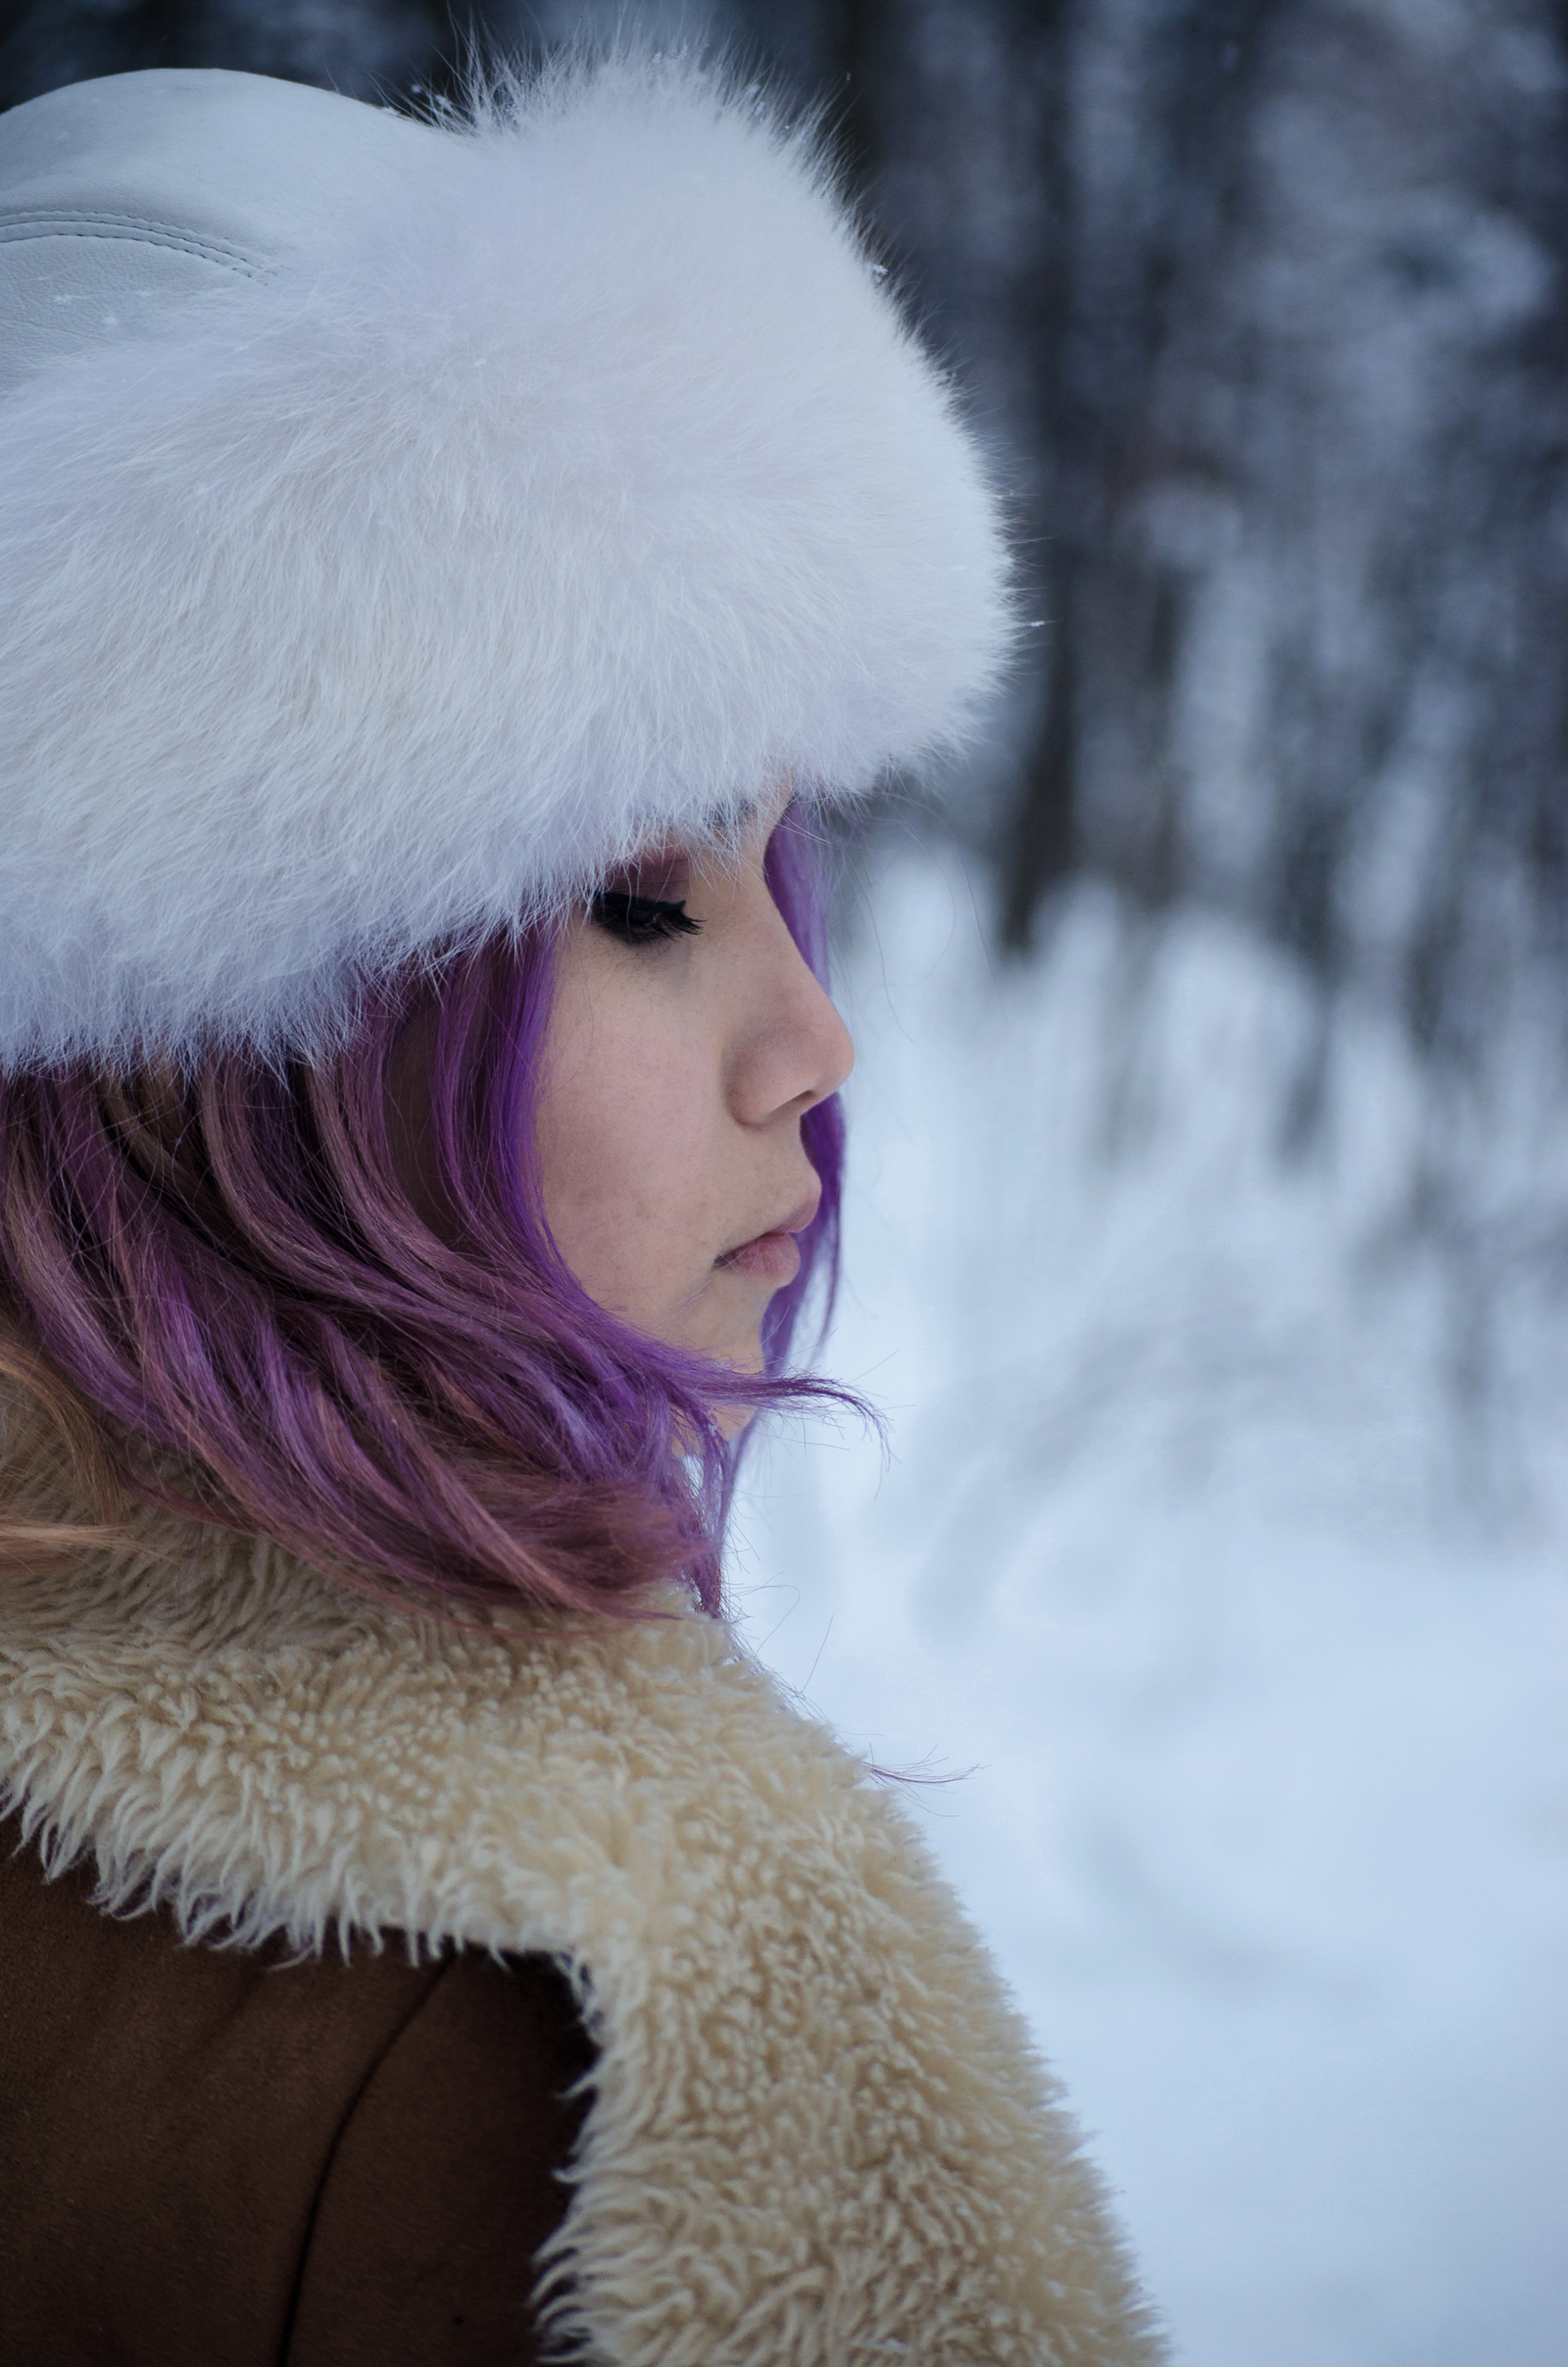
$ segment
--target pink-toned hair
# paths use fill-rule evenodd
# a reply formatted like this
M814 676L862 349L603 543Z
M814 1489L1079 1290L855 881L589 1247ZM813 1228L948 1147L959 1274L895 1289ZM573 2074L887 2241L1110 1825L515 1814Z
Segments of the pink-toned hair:
M147 1071L122 1080L82 1067L0 1080L0 1364L54 1409L80 1452L120 1492L184 1515L267 1534L318 1566L363 1584L401 1581L446 1601L524 1601L570 1609L635 1610L652 1581L682 1578L709 1610L719 1609L721 1538L739 1452L715 1418L721 1406L845 1395L785 1368L808 1294L820 1290L824 1323L836 1283L843 1124L836 1098L807 1115L806 1145L825 1189L795 1284L775 1297L764 1325L765 1377L750 1381L639 1334L592 1303L553 1249L527 1155L550 995L554 935L541 931L455 956L440 973L430 1112L436 1174L454 1223L437 1239L397 1178L385 1120L389 1061L428 973L406 974L368 994L352 1041L315 1065L216 1053L186 1078ZM789 815L769 843L765 873L797 945L825 981L824 885L809 826ZM12 1565L38 1552L37 1530L13 1531Z

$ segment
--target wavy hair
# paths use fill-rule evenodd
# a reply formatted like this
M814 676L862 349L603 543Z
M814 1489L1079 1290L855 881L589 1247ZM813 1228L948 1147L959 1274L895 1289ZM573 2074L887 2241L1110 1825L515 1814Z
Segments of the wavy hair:
M543 927L486 943L369 990L349 1039L311 1063L217 1050L184 1074L144 1068L124 1078L83 1065L0 1079L0 1367L55 1417L101 1508L100 1527L51 1530L0 1514L0 1559L14 1567L118 1541L126 1499L208 1523L262 1532L321 1569L364 1586L404 1585L439 1603L513 1602L577 1611L637 1611L653 1584L680 1580L713 1613L721 1607L721 1542L741 1443L723 1435L722 1408L850 1395L787 1368L808 1294L817 1293L824 1329L837 1281L844 1121L836 1096L806 1115L805 1144L824 1189L796 1281L772 1301L763 1329L764 1375L752 1379L646 1337L594 1304L554 1250L529 1157L557 933ZM392 1058L412 1011L433 991L437 1009L429 1109L434 1173L453 1222L435 1235L396 1172L386 1114ZM807 821L788 814L768 844L766 879L802 955L826 983L822 854Z

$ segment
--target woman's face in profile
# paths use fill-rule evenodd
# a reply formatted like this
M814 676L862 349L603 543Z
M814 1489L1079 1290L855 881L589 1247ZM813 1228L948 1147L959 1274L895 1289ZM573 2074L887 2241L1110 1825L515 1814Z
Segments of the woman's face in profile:
M782 800L760 815L735 852L701 860L665 849L611 879L589 912L572 918L559 951L538 1120L537 1154L546 1217L564 1260L595 1301L647 1333L751 1372L760 1369L760 1328L771 1295L795 1276L800 1257L790 1236L810 1223L820 1192L802 1141L801 1118L848 1077L854 1053L845 1025L799 952L763 879L763 857Z

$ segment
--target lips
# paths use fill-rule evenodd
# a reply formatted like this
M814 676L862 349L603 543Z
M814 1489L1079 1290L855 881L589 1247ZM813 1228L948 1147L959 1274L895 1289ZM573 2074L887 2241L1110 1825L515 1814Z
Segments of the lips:
M821 1199L819 1186L777 1225L722 1253L715 1260L715 1265L771 1283L776 1289L796 1278L801 1264L801 1253L796 1236L808 1229L814 1218Z
M716 1262L725 1269L767 1281L775 1288L785 1285L799 1273L802 1254L793 1235L780 1229L758 1236L722 1256Z

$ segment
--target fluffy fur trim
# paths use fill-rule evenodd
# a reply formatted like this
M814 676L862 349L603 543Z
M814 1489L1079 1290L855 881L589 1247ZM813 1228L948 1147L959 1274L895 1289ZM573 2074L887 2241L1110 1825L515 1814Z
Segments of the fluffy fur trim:
M202 1547L148 1520L139 1552L71 1576L8 1582L0 1601L0 1790L57 1867L91 1852L109 1908L167 1901L195 1938L288 1936L305 1950L346 1932L551 1952L573 1974L602 2052L567 2215L546 2272L558 2332L603 2367L847 2367L887 2356L927 2367L1152 2367L1165 2352L1137 2294L1099 2183L1012 2007L897 1800L733 1652L720 1626L694 1614L588 1630L444 1629L346 1597L265 1544L210 1536Z
M470 125L418 125L326 94L231 74L136 75L49 95L7 121L53 133L48 209L0 186L0 273L95 239L96 269L132 271L141 233L186 268L165 198L143 223L119 177L110 235L90 155L74 182L58 161L90 91L98 150L156 101L175 152L183 124L240 160L205 257L213 285L161 304L156 327L52 359L0 404L0 1065L186 1050L212 1038L308 1045L344 1023L366 972L520 919L577 890L653 833L710 834L767 785L848 794L959 733L1004 652L1008 629L996 504L951 394L866 260L814 142L687 63L626 57L501 95ZM301 188L330 192L303 229Z

